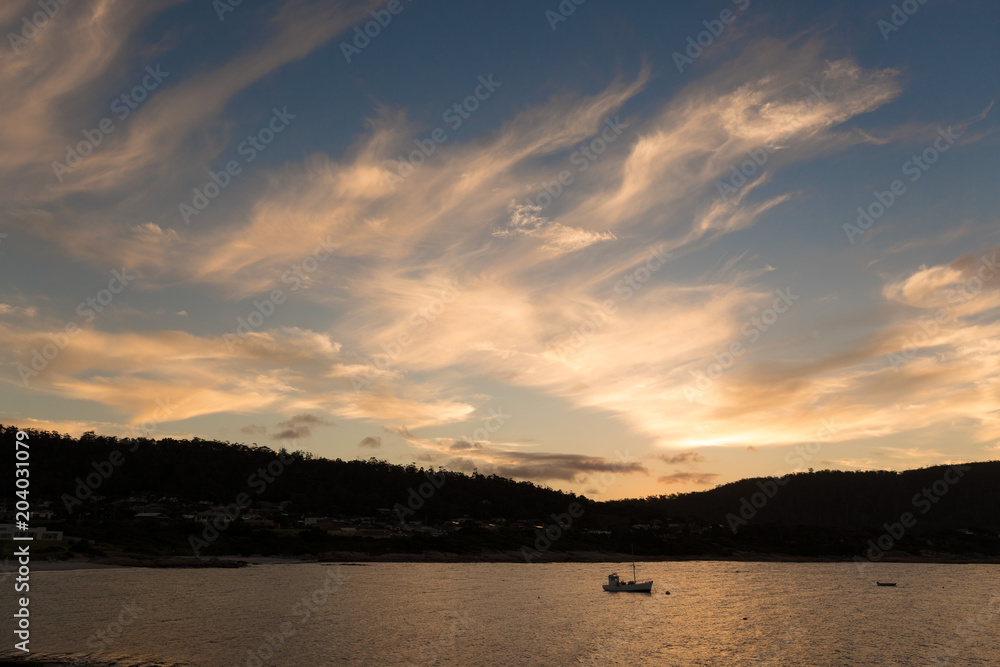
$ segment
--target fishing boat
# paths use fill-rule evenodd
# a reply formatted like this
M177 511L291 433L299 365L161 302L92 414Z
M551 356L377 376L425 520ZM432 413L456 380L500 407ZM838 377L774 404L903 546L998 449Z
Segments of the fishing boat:
M635 564L633 561L633 577L631 581L627 582L623 581L617 573L611 573L608 577L608 583L603 586L603 590L611 592L650 592L654 581L637 582L635 574Z

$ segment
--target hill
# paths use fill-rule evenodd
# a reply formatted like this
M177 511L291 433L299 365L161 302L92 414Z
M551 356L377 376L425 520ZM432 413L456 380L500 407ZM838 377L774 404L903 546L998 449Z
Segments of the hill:
M721 558L772 557L844 559L939 558L990 559L1000 556L1000 462L974 463L906 471L822 471L736 481L707 491L600 502L530 483L501 477L391 464L381 460L331 460L304 453L218 441L110 437L87 433L79 438L53 432L29 430L32 521L82 540L50 547L57 558L72 553L183 555L360 553L372 556L449 552L464 558L523 558L528 561L572 558L634 551L641 556L668 558L716 557ZM3 476L0 488L6 520L12 520L15 496L12 476ZM16 440L17 428L0 425L0 433L8 444Z

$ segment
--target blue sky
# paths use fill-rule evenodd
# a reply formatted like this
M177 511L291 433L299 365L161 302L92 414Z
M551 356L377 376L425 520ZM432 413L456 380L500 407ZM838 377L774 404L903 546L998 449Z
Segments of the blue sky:
M3 422L64 432L193 436L283 446L341 458L368 457L508 475L604 498L698 490L746 476L814 469L902 469L944 462L995 459L1000 445L997 246L997 5L983 2L872 3L660 2L326 2L243 3L227 12L208 2L67 2L49 17L36 2L7 2L0 12L7 39L1 56L0 250ZM857 229L858 207L881 215Z

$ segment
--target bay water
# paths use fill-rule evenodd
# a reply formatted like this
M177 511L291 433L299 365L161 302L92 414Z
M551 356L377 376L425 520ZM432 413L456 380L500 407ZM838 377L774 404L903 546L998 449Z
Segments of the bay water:
M882 564L861 571L854 563L689 562L637 563L638 579L655 581L652 594L608 593L601 588L611 570L631 579L631 563L500 564L484 563L263 564L241 569L105 569L35 572L31 576L31 657L65 664L254 666L351 665L996 665L1000 659L1000 565ZM8 630L0 655L15 656L12 618L6 612ZM13 584L3 590L4 609L15 610ZM896 587L877 587L876 577Z

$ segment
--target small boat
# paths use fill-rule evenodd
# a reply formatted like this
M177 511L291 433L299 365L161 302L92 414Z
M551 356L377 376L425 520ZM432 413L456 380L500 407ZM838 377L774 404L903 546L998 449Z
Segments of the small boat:
M635 564L633 561L633 577L632 581L626 582L622 580L617 573L611 573L608 577L608 583L603 586L603 590L611 592L650 592L653 584L652 580L644 582L636 582L635 571Z
M876 581L877 586L891 587L895 587L897 584L894 582L880 582Z

